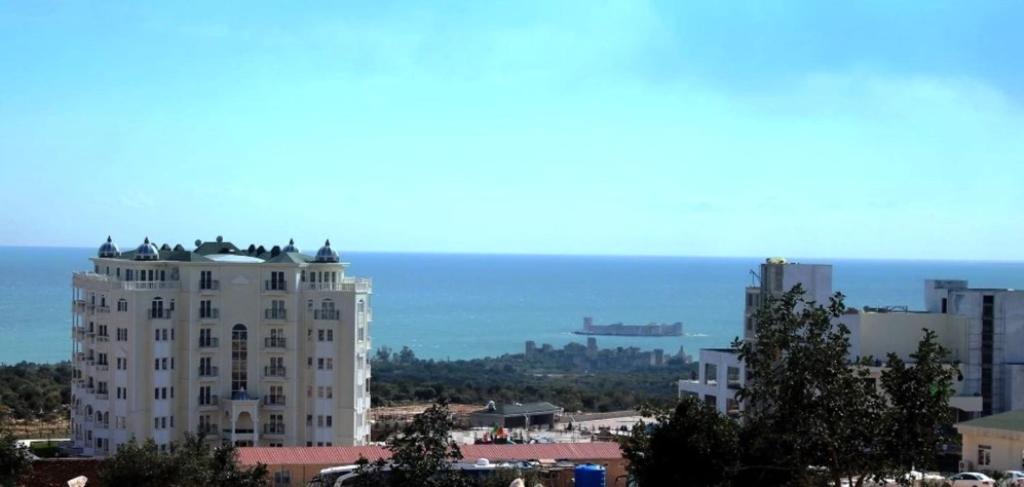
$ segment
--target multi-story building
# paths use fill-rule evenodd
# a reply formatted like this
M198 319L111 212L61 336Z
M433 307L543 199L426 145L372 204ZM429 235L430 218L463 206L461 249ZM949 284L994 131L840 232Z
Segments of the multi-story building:
M926 328L936 332L939 343L950 350L952 362L971 361L980 356L976 334L984 315L978 312L978 325L972 325L968 317L948 311L943 290L954 288L963 290L967 285L961 281L929 281L926 291L927 310L911 312L905 308L850 308L835 321L844 324L850 331L850 361L863 357L873 357L878 361L870 370L871 376L877 380L883 371L882 363L890 352L908 361L922 337L921 330ZM805 290L805 300L827 306L833 293L831 265L793 263L780 259L769 259L760 266L759 286L746 287L744 316L744 340L756 340L756 315L769 296L778 297L798 284ZM733 348L700 349L700 365L694 377L678 381L679 396L696 396L721 412L731 414L738 413L741 406L735 395L746 381L746 368ZM955 392L949 405L968 417L983 412L982 394L978 394L978 387L968 373L966 379L960 377L954 385ZM1024 333L1024 320L1018 320L1018 333ZM1024 365L1020 377L1021 387L1017 390L1024 391ZM951 310L970 300L959 297L959 301Z
M927 280L925 287L925 306L928 311L961 316L967 319L968 350L962 368L966 377L967 389L981 397L983 402L983 415L987 415L1024 408L1024 328L1024 291L998 288L970 288L965 280Z
M154 440L163 449L189 432L204 433L209 440L245 446L362 445L369 440L371 280L346 276L346 267L328 241L314 256L303 255L291 240L284 248L251 245L243 250L219 237L213 242L196 241L194 250L151 243L148 238L133 251L120 252L109 237L92 260L92 271L74 273L72 310L73 366L71 429L75 447L83 455L107 455L132 438Z

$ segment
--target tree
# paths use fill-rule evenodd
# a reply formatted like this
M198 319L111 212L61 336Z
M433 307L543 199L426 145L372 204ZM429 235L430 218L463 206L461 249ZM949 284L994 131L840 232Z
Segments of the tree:
M452 468L452 463L463 458L457 443L451 439L450 433L454 426L453 418L446 401L442 400L430 407L422 413L415 416L412 422L403 428L401 434L389 439L387 446L391 453L390 463L381 460L371 464L364 459L360 459L358 472L360 476L356 486L373 486L385 485L385 478L390 486L465 487L472 485L469 481ZM390 466L389 475L384 476L383 471Z
M155 442L150 438L140 445L133 438L105 461L100 472L101 484L112 487L123 486L161 486L194 487L213 485L224 487L260 487L266 485L267 467L261 464L249 469L241 469L237 463L237 449L231 445L225 445L214 448L207 443L202 435L198 436L186 433L184 442L172 444L171 452L166 454L160 452Z
M0 486L6 487L18 485L20 479L28 475L32 468L29 453L26 448L19 445L13 432L7 426L5 413L0 410Z
M882 427L885 455L896 472L902 473L914 469L935 468L936 454L941 443L949 440L948 435L954 418L948 402L953 393L952 385L956 368L948 366L949 351L937 343L937 335L933 330L924 329L924 336L911 356L913 365L909 366L895 354L890 354L881 377L881 384L889 400Z
M145 487L155 487L169 484L169 479L173 479L170 466L166 460L160 453L156 444L152 439L148 439L140 445L134 438L127 443L121 446L115 454L103 462L99 475L101 484L110 487L132 486Z
M622 442L623 455L629 460L629 473L639 487L668 485L705 486L727 485L735 472L739 456L737 431L738 427L734 421L702 403L695 398L689 397L683 399L671 413L664 411L653 412L657 421L649 426L640 421L633 428L630 436Z
M844 313L843 296L837 293L826 306L805 300L802 288L797 286L780 297L770 297L757 315L757 339L735 343L740 358L747 365L748 381L737 397L744 402L744 466L740 477L744 483L784 483L794 485L809 485L829 481L838 487L843 478L859 477L863 481L868 475L877 473L876 457L868 453L877 451L877 428L884 403L872 381L868 381L866 362L851 363L848 356L850 331L843 324L832 322Z

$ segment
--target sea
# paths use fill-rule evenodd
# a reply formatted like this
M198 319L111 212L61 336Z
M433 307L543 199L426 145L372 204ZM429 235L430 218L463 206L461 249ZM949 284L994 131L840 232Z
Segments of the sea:
M700 348L727 346L741 333L745 286L749 286L762 258L578 256L346 252L342 257L351 264L349 275L372 278L374 319L371 332L373 347L411 348L417 356L447 361L522 352L526 340L560 347L570 342L585 342L587 337L572 334L589 315L599 324L621 322L632 324L684 322L684 337L596 337L599 347L638 347L645 350L660 348L673 355L682 349L695 357ZM95 249L0 247L0 364L24 361L49 362L69 359L71 351L71 276L74 271L90 269ZM975 287L1024 288L1024 263L823 259L794 259L798 261L833 264L834 289L845 293L848 307L899 305L922 309L924 279L966 279Z

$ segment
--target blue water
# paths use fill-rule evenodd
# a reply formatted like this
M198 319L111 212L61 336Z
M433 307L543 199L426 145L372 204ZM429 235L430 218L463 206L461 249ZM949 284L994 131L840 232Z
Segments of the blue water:
M372 330L373 346L410 347L420 356L443 359L467 358L521 351L525 339L560 346L570 341L586 341L570 332L580 327L583 315L592 315L598 323L619 322L635 323L683 321L687 336L677 338L597 337L601 347L636 346L646 349L661 348L673 353L681 347L694 354L701 347L726 346L740 331L745 286L751 283L748 271L760 263L758 258L602 257L359 253L346 251L344 259L352 263L350 274L374 278L374 324ZM93 249L0 247L0 362L61 360L70 356L70 324L71 272L89 268ZM848 296L847 305L905 305L922 308L924 278L968 278L973 286L1024 288L1024 263L881 261L813 259L834 265L835 288Z

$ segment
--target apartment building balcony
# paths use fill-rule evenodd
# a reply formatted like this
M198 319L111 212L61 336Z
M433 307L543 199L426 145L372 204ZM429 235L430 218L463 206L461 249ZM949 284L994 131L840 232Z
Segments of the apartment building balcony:
M108 306L103 305L99 306L95 306L95 312L98 313L110 313L110 307Z
M200 293L208 293L220 290L220 280L200 280L198 286Z
M85 328L82 326L78 325L73 327L73 331L76 337L80 340L85 338Z
M219 436L221 431L219 424L212 424L208 423L206 424L199 424L197 430L198 433L207 436Z
M199 319L203 321L218 320L220 317L218 308L210 308L206 309L200 308L199 313Z
M79 314L85 314L87 302L83 299L73 299L71 303L72 307L72 312Z
M97 363L95 367L95 370L100 371L108 371L109 369L109 364L107 363Z
M219 405L219 396L215 395L212 395L207 398L200 396L198 401L198 405L200 409L204 409L217 408Z
M206 339L200 338L199 340L198 347L202 349L211 348L219 348L219 337L212 337Z
M369 292L372 288L372 280L367 278L345 278L335 282L307 282L303 283L303 288L312 291L356 292Z
M176 281L126 281L122 283L122 288L129 291L138 290L171 290L180 288L180 282Z
M314 320L336 320L340 319L340 311L335 309L321 309L317 310L314 310Z
M77 352L75 355L75 359L78 363L79 362L85 361L86 357L85 353L83 352Z
M272 367L268 366L264 368L264 377L269 378L286 378L286 367Z
M286 396L281 395L279 396L269 395L264 397L263 405L269 407L282 407L286 406Z
M151 308L148 313L150 319L163 319L168 320L172 319L173 310L169 309L155 308Z
M264 347L268 349L287 349L287 342L286 338L282 337L266 337L264 340Z
M215 378L219 376L219 367L215 366L209 367L199 367L198 374L200 378Z
M286 282L282 281L264 280L264 292L287 292L287 287Z
M271 308L265 310L265 319L270 320L287 320L287 314L285 309L277 309Z
M91 328L87 328L89 329L85 329L85 332L86 336L90 337L94 337L96 332L95 329Z
M97 392L95 395L96 399L101 400L108 400L109 398L109 393L107 392Z
M109 342L109 335L104 334L100 334L95 336L96 341L101 342Z
M281 436L285 435L285 428L284 424L265 424L263 427L263 435L268 436Z

